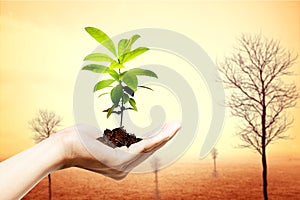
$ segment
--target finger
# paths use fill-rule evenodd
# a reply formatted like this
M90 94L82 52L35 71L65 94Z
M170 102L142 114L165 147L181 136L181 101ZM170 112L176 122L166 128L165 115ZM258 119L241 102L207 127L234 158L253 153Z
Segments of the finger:
M119 159L120 163L119 167L123 170L130 170L142 162L171 139L181 127L181 124L178 122L169 122L171 123L167 123L160 129L161 130L157 133L151 135L156 135L150 138L146 138L143 140L137 143L133 144L128 148L119 148L120 151L124 151L123 152L119 154L125 154L123 155L122 156L122 160ZM127 167L127 166L131 166L132 167ZM124 156L127 155L126 157Z
M145 134L141 137L142 139L149 138L153 137L160 133L160 132L166 125L166 124L165 122L162 126L152 131Z
M129 173L133 168L137 166L145 160L163 146L169 141L169 139L165 139L167 140L161 141L161 142L154 145L150 148L148 149L144 149L144 151L138 154L136 154L135 158L133 158L127 163L122 166L121 170Z
M137 143L133 144L129 147L130 152L133 153L139 153L148 152L152 150L156 150L160 145L168 141L175 136L175 134L179 131L181 127L181 123L179 122L169 122L160 130L158 134L155 134L155 137L145 138L141 141Z
M121 170L114 168L108 167L104 167L100 168L96 167L92 168L93 167L81 167L81 168L98 173L99 173L105 176L118 180L120 180L127 176L127 175L130 171Z
M126 163L122 168L122 171L127 172L129 173L130 171L141 163L154 153L154 152L150 153L147 153L137 154L135 158Z

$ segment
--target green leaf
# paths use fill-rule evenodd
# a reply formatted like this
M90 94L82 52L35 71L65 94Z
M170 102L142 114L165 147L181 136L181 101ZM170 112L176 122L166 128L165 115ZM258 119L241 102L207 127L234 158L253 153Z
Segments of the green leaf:
M144 47L140 47L132 51L126 53L122 55L119 59L121 64L125 63L125 62L129 61L138 56L149 50L149 48Z
M111 69L107 69L106 72L110 74L112 78L113 77L115 80L119 80L119 75L116 71Z
M81 69L83 70L87 70L92 71L96 73L103 73L101 74L107 73L111 75L111 77L115 79L115 80L119 80L119 74L114 70L108 68L108 67L101 65L94 64L90 64L85 66Z
M151 77L158 78L158 77L153 71L139 68L135 68L128 71L129 72L138 76L147 76Z
M123 53L122 54L128 53L131 49L133 43L139 38L140 38L140 35L134 35L127 41L126 46L124 49Z
M105 71L109 68L108 67L101 65L94 64L90 64L85 66L81 69L83 70L87 70L92 71L96 73L107 73L107 71Z
M115 83L115 80L111 79L106 79L108 80L103 80L98 82L94 87L94 92L110 86L114 81Z
M123 100L123 104L126 104L129 100L129 96L128 95L124 93L122 98Z
M113 105L113 106L105 110L103 110L103 112L107 112L107 117L108 119L110 115L111 115L115 108L115 105Z
M132 98L130 98L129 101L130 105L131 105L133 110L138 111L137 109L135 100Z
M122 81L131 89L134 91L136 91L137 90L138 82L136 75L128 71L122 76L121 77Z
M97 41L105 47L116 56L116 51L115 46L112 40L111 40L109 36L108 36L102 31L94 27L86 27L85 30Z
M125 47L126 49L126 43L127 45L128 41L127 39L121 39L118 44L118 55L119 57L123 54Z
M125 71L121 73L120 72L120 76L119 74L121 81L123 77L123 76L129 71Z
M109 118L112 113L114 109L115 108L110 108L107 113L107 118Z
M84 62L85 61L89 60L88 61L104 62L111 62L114 60L107 55L108 54L100 53L92 53L94 54L90 54L84 58Z
M101 94L97 97L99 98L109 93L107 92Z
M112 61L110 67L109 68L111 69L116 68L121 69L119 68L124 68L124 65L121 64L115 61Z
M111 99L114 104L114 105L118 105L120 101L121 97L122 99L123 93L123 89L122 85L118 84L120 85L118 85L112 89L111 94Z

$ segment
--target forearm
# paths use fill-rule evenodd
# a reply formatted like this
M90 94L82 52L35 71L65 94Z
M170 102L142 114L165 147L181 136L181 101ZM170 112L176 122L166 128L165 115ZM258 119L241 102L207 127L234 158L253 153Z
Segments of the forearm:
M23 196L32 188L43 178L51 172L58 169L62 168L62 165L64 158L63 144L59 136L53 136L43 141L29 149L18 154L0 163L0 199L17 199Z
M148 138L144 138L142 141L122 150L118 148L113 149L95 139L99 135L100 131L94 127L87 125L83 125L73 126L60 131L52 136L29 149L10 158L0 163L0 200L13 199L17 199L22 197L44 177L51 172L56 170L74 166L78 167L102 174L117 180L124 178L134 167L138 165L162 146L174 136L181 126L179 122L174 122L167 124ZM97 157L93 156L83 143L83 140L91 147L93 152L97 152Z

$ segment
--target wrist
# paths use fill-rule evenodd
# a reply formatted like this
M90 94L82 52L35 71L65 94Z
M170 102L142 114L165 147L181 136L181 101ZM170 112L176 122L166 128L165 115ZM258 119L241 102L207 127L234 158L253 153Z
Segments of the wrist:
M70 127L63 130L55 134L58 138L60 141L61 156L62 156L60 164L59 169L63 169L71 167L78 167L85 168L86 163L97 163L97 167L99 163L99 162L94 160L96 159L89 153L87 149L84 145L81 140L80 134L78 133L79 129L82 131L91 131L89 126L83 125L77 125Z
M56 141L57 139L58 146L59 152L60 150L59 158L59 162L57 166L58 168L56 169L63 169L77 166L81 164L81 157L85 157L87 152L85 148L83 146L77 133L77 129L76 126L72 126L62 130L52 136L53 138L54 136Z
M55 141L58 152L57 155L57 162L55 162L55 166L54 166L53 170L58 170L68 168L73 166L74 159L73 146L73 141L72 133L73 129L71 128L66 128L56 133L49 138Z
M66 160L65 155L65 148L62 141L62 135L59 133L55 133L57 134L52 135L44 141L41 142L45 142L45 146L46 144L50 149L47 155L50 162L49 161L49 165L50 163L48 171L50 173L60 169L62 169L65 164Z

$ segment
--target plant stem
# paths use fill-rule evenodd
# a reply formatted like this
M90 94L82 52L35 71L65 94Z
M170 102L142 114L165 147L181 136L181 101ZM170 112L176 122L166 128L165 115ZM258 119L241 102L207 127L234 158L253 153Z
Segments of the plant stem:
M123 101L123 96L121 100L122 101L121 112L121 118L120 123L120 127L122 127L123 117L124 106Z
M122 95L121 102L121 106L120 110L121 112L120 127L122 127L123 119L124 104L123 101L123 97ZM119 68L119 76L121 74L121 70ZM122 87L121 81L120 79L119 83ZM118 62L120 63L119 59Z

